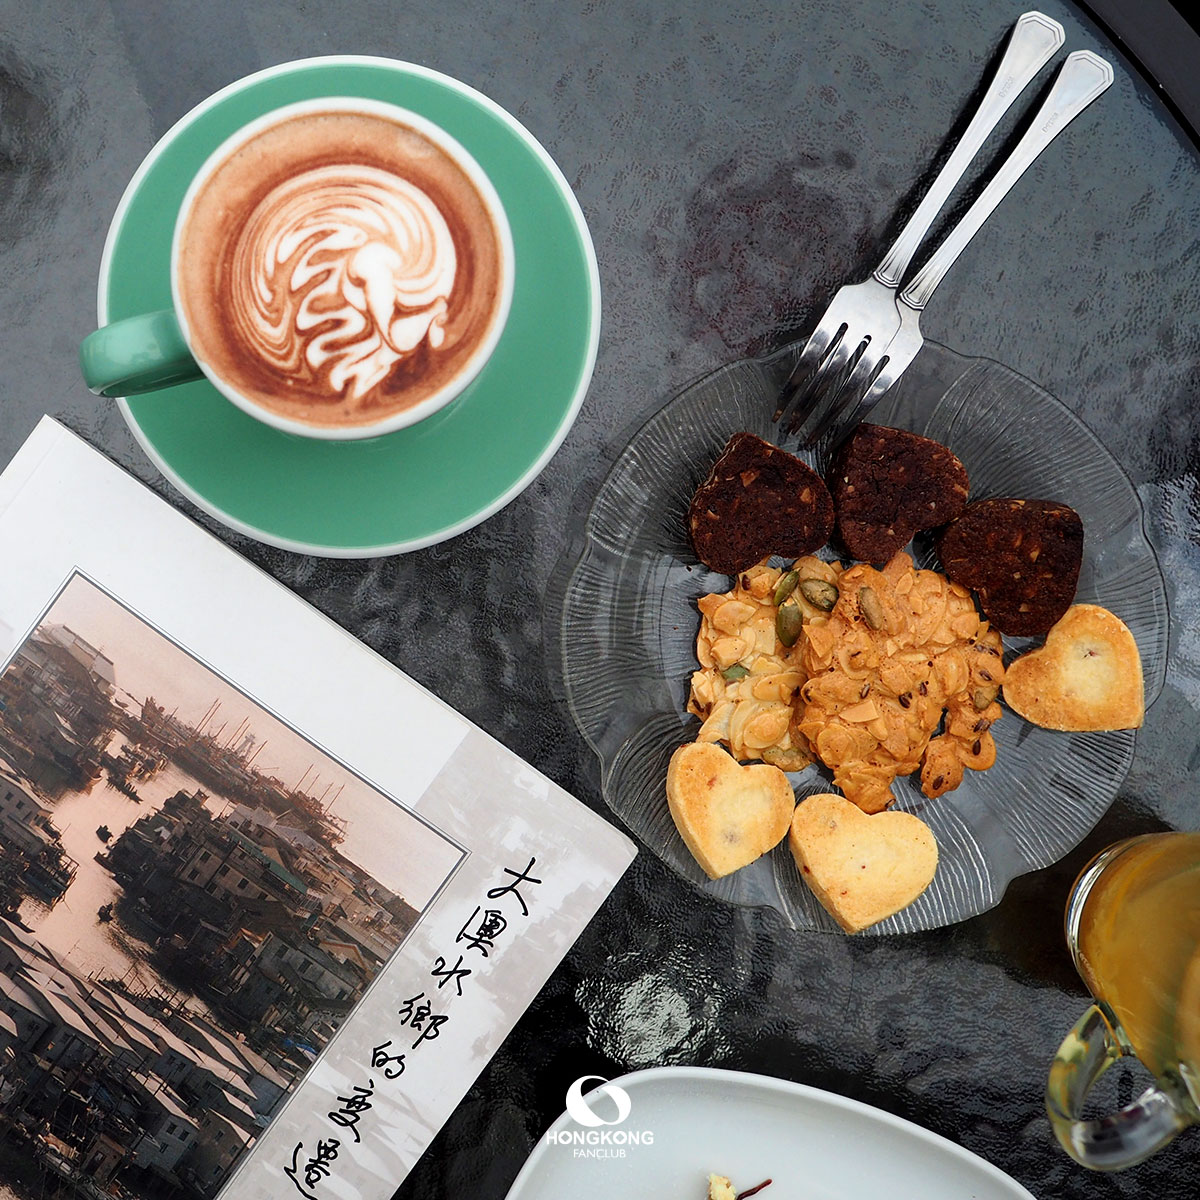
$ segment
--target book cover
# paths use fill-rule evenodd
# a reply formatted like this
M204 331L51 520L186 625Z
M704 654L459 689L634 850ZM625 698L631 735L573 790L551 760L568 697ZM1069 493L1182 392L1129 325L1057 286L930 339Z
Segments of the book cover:
M0 1199L17 1200L62 1193L239 1200L390 1196L632 860L633 844L601 818L49 418L43 420L0 478Z

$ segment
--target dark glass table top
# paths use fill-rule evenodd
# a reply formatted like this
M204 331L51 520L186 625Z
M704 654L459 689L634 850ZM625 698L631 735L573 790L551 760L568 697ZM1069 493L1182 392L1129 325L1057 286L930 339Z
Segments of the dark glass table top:
M603 811L596 762L563 707L553 646L553 586L572 527L630 434L677 390L728 360L777 348L796 336L840 282L871 270L963 116L1019 7L978 0L731 0L726 4L535 0L517 7L465 0L439 15L427 5L346 0L335 6L268 0L168 6L149 0L59 0L50 7L0 0L0 466L7 462L44 412L56 416L206 527L589 804ZM736 911L696 895L649 854L642 854L409 1177L399 1196L501 1198L576 1077L678 1062L749 1070L801 1081L879 1106L951 1138L1007 1171L1039 1197L1194 1196L1200 1133L1193 1129L1145 1165L1111 1177L1088 1174L1057 1149L1041 1104L1046 1064L1087 1001L1062 942L1062 908L1076 871L1100 847L1132 832L1200 827L1200 413L1194 380L1200 342L1200 155L1156 87L1082 8L1050 0L1042 8L1067 27L1067 49L1092 48L1114 62L1117 82L1030 171L950 272L922 321L925 335L958 351L998 359L1056 394L1100 435L1137 486L1172 601L1172 669L1139 737L1135 762L1111 809L1080 847L1054 867L1016 880L996 909L951 928L904 938L853 939L790 932L772 912ZM95 323L95 281L106 228L125 184L155 140L199 99L241 75L287 59L334 52L378 54L421 63L466 81L508 108L546 145L576 192L596 240L605 318L595 377L574 430L541 476L500 514L448 543L402 557L336 562L274 550L222 528L169 488L138 449L114 405L90 397L77 375L76 346ZM1128 1100L1142 1081L1123 1069L1108 1080L1108 1100Z

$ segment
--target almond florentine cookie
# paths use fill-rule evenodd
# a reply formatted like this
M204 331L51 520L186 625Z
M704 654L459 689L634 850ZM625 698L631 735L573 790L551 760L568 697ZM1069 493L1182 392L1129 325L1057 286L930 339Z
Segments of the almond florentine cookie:
M800 770L815 757L829 767L845 795L868 813L890 806L894 779L920 770L922 792L933 798L960 786L966 769L985 770L995 761L996 747L989 729L1002 714L997 698L1004 671L1000 636L981 618L968 591L937 572L915 569L909 555L899 552L881 571L862 563L845 569L805 555L787 571L760 563L739 575L731 592L708 594L697 602L703 618L696 646L700 669L693 673L687 710L703 719L696 740L725 743L738 760L762 760L788 771Z

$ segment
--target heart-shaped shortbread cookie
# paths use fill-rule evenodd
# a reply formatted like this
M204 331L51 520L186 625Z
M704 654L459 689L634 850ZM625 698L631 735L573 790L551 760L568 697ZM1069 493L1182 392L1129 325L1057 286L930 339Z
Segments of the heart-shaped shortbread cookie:
M666 786L670 814L691 853L710 878L718 879L746 865L777 845L787 834L795 800L792 786L779 768L765 764L742 765L714 743L687 743L675 751L669 763Z
M1084 604L1071 606L1049 631L1044 645L1018 658L1007 669L1002 687L1004 699L1016 712L1038 726L1062 731L1102 731L1141 727L1144 714L1143 682L1140 655L1131 631L1115 615L1100 606Z
M843 930L854 934L907 907L922 894L934 877L938 859L937 844L929 827L913 814L892 810L869 815L839 794L810 795L797 806L792 819L789 842L796 864L806 884Z

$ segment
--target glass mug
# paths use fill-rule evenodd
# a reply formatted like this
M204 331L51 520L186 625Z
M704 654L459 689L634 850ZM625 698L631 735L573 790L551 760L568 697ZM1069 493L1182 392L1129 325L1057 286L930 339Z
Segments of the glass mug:
M1186 1126L1200 1121L1200 833L1160 833L1131 838L1106 849L1084 869L1075 884L1066 912L1066 938L1077 969L1096 1000L1064 1040L1050 1068L1046 1094L1047 1111L1059 1142L1074 1159L1093 1170L1114 1170L1137 1164L1158 1150ZM1098 1119L1084 1120L1081 1115L1088 1092L1108 1067L1124 1055L1135 1055L1157 1081L1125 1109Z

